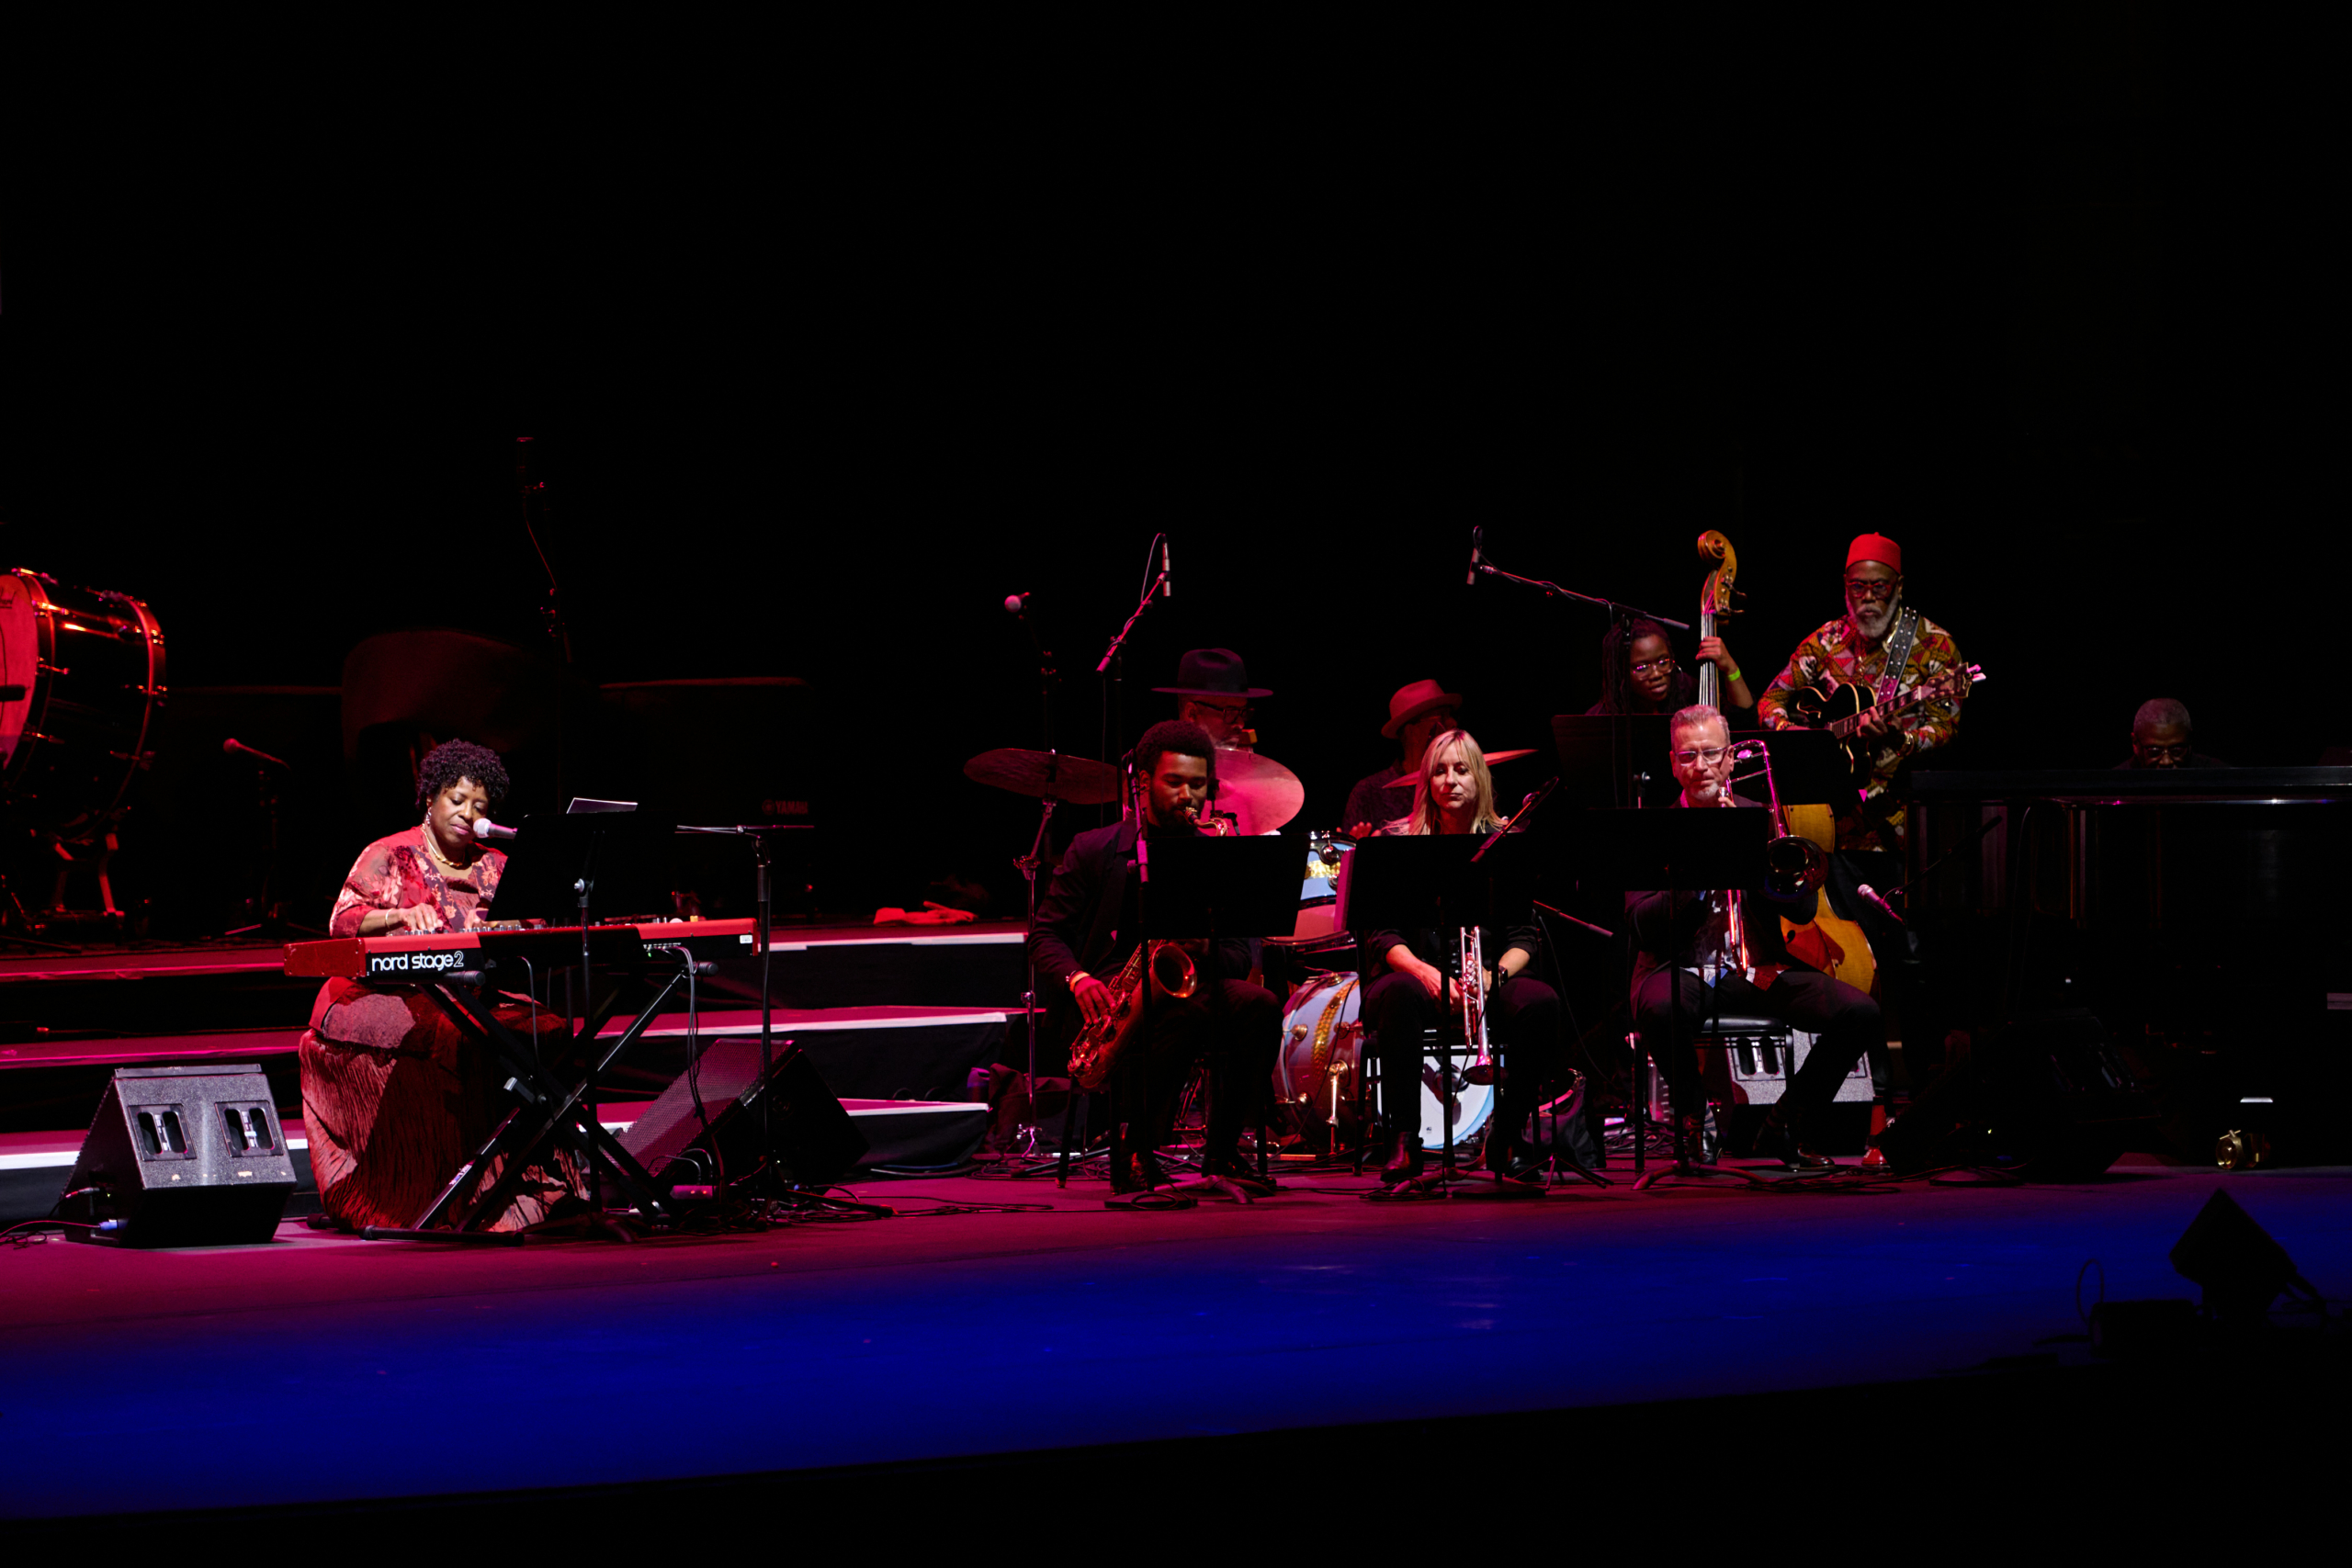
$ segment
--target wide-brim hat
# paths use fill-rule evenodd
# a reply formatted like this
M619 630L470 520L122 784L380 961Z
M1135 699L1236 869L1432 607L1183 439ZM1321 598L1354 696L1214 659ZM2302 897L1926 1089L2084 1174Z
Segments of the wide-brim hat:
M1460 708L1464 700L1460 694L1446 692L1434 681L1424 680L1409 683L1394 694L1390 700L1390 716L1381 732L1385 739L1395 739L1405 725L1438 707Z
M1183 695L1261 698L1273 694L1270 689L1250 687L1245 665L1238 654L1224 648L1188 650L1180 660L1176 685L1152 688L1156 692Z

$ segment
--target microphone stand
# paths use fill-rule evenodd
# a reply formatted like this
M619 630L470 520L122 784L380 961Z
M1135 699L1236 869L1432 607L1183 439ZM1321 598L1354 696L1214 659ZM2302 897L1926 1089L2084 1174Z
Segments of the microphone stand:
M1614 617L1637 615L1676 629L1690 630L1689 623L1606 598L1570 590L1552 581L1521 576L1502 570L1485 558L1481 545L1471 566L1471 571L1536 589L1549 598L1576 601L1605 609Z
M1105 727L1101 751L1105 758L1112 756L1111 733L1114 718L1118 734L1125 735L1123 666L1124 645L1151 603L1169 585L1169 573L1164 564L1145 589L1137 605L1111 641L1096 667L1096 675L1106 677L1112 696L1105 705ZM1132 805L1132 793L1123 807L1123 815Z

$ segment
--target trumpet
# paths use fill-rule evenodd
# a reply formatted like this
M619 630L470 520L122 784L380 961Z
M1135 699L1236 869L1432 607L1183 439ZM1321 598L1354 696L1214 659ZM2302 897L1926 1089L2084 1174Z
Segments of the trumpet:
M1487 1018L1482 935L1478 927L1465 927L1460 931L1460 980L1465 1043L1475 1049L1475 1059L1463 1070L1464 1082L1483 1087L1497 1082L1497 1071L1491 1052Z

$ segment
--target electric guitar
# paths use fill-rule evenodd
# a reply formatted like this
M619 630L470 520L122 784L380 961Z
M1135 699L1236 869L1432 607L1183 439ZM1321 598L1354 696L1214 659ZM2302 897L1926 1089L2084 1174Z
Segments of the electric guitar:
M1962 695L1986 678L1978 664L1950 669L1884 703L1878 703L1871 686L1825 677L1821 684L1793 688L1783 702L1789 721L1795 727L1826 729L1838 739L1857 784L1866 782L1871 771L1873 738L1860 735L1860 726L1872 712L1894 716L1941 695Z

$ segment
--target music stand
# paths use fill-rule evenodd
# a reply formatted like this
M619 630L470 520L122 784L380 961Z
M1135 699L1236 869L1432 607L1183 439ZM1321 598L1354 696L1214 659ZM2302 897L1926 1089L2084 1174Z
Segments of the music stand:
M1852 805L1858 797L1847 755L1837 738L1825 729L1791 728L1737 736L1734 743L1744 748L1760 743L1769 753L1781 805ZM1736 774L1735 784L1763 776L1760 764L1753 773Z
M1270 835L1227 837L1200 834L1148 841L1145 846L1148 875L1138 912L1146 940L1207 940L1212 954L1218 941L1286 934L1297 919L1299 883L1297 841ZM1250 1102L1258 1116L1258 1181L1271 1188L1266 1103L1272 1086L1260 1075ZM1247 1202L1251 1195L1238 1184L1205 1172L1196 1186Z
M1673 810L1591 811L1574 820L1574 829L1553 840L1555 854L1573 865L1584 885L1623 892L1659 889L1690 891L1755 886L1763 881L1770 814L1759 810ZM1672 1166L1644 1175L1648 1122L1645 1057L1656 1061L1654 1045L1636 1056L1628 1114L1634 1134L1635 1190L1669 1178L1727 1178L1756 1183L1764 1179L1747 1170L1694 1164L1677 1117L1673 1130L1675 1158ZM1669 1049L1679 1036L1681 1016L1679 964L1668 953Z
M1359 844L1350 865L1346 917L1349 930L1360 935L1380 931L1442 931L1500 923L1498 912L1529 906L1542 858L1537 840L1532 836L1467 834L1448 836L1404 835L1376 838ZM1466 1040L1457 1046L1442 1025L1437 1043L1442 1143L1434 1187L1446 1193L1465 1175L1456 1168L1454 1138L1455 1054L1471 1046ZM1509 1068L1499 1043L1490 1043L1498 1052L1494 1115L1501 1113L1500 1080ZM1383 1109L1405 1136L1407 1110L1387 1104ZM1394 1100L1407 1086L1390 1086L1383 1075L1384 1094ZM1477 976L1453 976L1455 985L1476 985ZM1418 1109L1418 1081L1408 1104Z
M1669 752L1669 715L1561 715L1552 717L1553 737L1561 769L1563 807L1610 809L1670 806L1679 791L1669 770L1647 771Z

